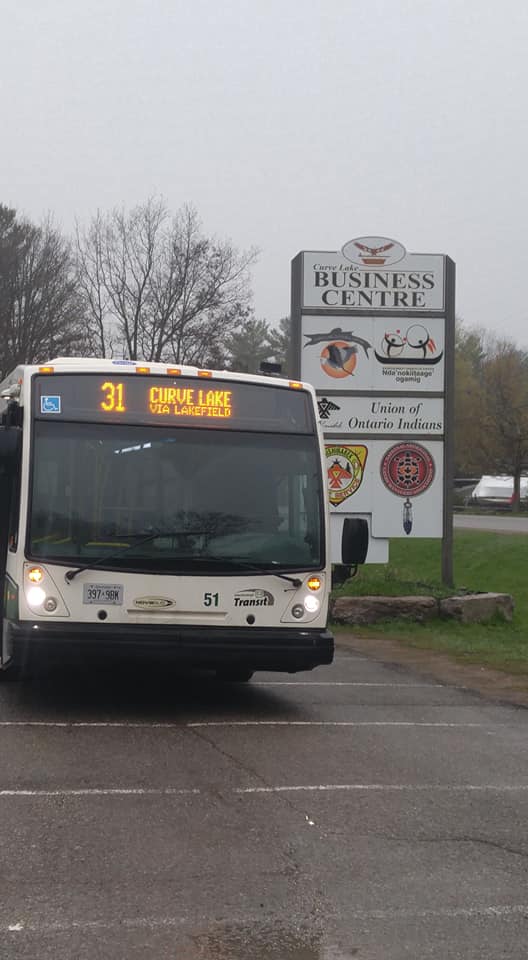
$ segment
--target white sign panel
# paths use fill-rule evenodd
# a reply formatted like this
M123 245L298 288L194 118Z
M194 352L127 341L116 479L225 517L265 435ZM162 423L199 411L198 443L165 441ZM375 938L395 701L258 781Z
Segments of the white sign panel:
M325 439L328 492L332 539L332 560L338 563L342 522L348 516L369 518L369 535L376 548L369 550L367 562L377 562L378 555L387 558L388 538L443 537L444 466L450 471L450 449L444 450L447 430L446 379L452 388L452 348L454 313L454 263L442 254L408 253L402 243L394 239L374 235L357 237L344 243L340 251L301 251L292 263L292 315L296 356L295 375L316 387L320 422Z
M302 306L306 308L347 309L370 309L407 312L420 311L443 311L445 303L445 283L444 256L432 254L405 254L396 264L383 256L365 256L362 262L351 262L340 252L320 252L303 252ZM351 241L342 250L346 250L357 241ZM368 240L374 240L378 238L362 238ZM374 252L379 248L371 247Z
M443 444L441 441L416 441L412 439L355 441L351 438L344 441L326 439L325 443L328 481L328 493L331 514L372 514L371 529L373 537L442 537Z
M333 390L412 391L416 390L442 392L444 388L445 320L437 317L417 318L410 316L364 317L325 316L303 316L301 322L301 379L313 384L318 391Z
M332 432L336 433L358 435L382 435L391 434L430 435L442 437L444 428L444 402L442 398L398 396L394 397L335 395L318 397L319 417L325 436Z

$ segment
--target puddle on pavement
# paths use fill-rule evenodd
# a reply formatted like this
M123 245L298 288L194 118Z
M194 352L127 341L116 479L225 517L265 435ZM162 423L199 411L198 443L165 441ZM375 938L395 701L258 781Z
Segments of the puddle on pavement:
M264 929L246 926L234 927L220 928L216 931L193 937L196 953L196 960L352 960L359 957L359 950L352 946L348 949L344 949L306 931L299 930L295 932L268 927Z

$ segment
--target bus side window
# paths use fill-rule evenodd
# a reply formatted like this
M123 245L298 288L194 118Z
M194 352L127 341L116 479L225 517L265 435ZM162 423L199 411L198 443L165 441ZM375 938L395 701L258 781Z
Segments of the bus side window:
M21 477L21 455L14 467L11 489L9 518L8 531L8 537L9 551L16 552L18 544L18 533L19 527L20 505Z
M21 453L21 432L10 427L7 433L2 433L0 447L0 569L4 571L7 549L15 552L17 544L20 494ZM5 427L0 427L0 431L4 431Z

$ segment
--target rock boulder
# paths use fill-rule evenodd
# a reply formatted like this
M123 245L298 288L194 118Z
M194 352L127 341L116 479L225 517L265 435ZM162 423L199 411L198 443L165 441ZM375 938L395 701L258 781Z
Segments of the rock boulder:
M484 593L480 594L470 594L463 596L456 596L440 600L440 616L458 619L463 623L482 622L492 619L496 615L501 616L504 620L511 621L513 616L514 604L513 597L507 594L491 593Z
M435 598L426 596L341 596L332 600L330 606L330 616L333 622L351 624L369 624L396 618L402 618L415 621L423 621L430 620L438 616L438 603Z

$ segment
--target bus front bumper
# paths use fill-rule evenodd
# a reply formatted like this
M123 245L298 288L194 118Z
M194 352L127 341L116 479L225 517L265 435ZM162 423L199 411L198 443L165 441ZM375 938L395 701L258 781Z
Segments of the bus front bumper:
M15 660L23 660L34 652L59 659L63 662L91 655L110 655L156 659L167 659L197 668L220 669L233 666L257 670L297 672L333 662L334 642L332 634L325 629L277 628L234 628L224 627L206 628L191 626L168 625L142 626L130 625L19 621L8 626Z

